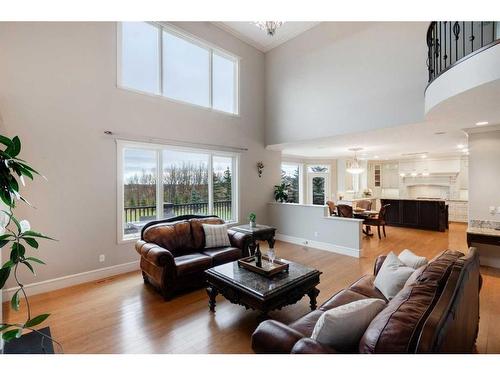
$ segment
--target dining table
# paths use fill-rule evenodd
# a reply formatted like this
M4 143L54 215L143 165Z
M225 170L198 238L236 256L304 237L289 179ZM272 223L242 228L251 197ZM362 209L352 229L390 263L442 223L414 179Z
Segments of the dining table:
M365 219L373 217L378 215L378 211L371 210L367 210L360 208L356 208L354 209L353 210L353 216L354 218ZM367 236L373 236L373 232L371 232L371 227L367 225L364 229L362 229L363 233Z

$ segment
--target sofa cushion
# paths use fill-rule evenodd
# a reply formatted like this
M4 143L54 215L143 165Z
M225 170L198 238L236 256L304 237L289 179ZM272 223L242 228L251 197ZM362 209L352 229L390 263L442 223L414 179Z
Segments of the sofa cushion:
M410 353L414 352L420 333L421 328L440 296L455 261L463 254L455 251L446 251L438 256L421 270L414 271L420 273L413 283L409 283L391 300L387 306L371 323L360 342L359 349L360 353Z
M185 255L179 256L174 258L176 267L176 271L178 276L182 276L188 274L204 271L212 266L212 258L206 255L199 253L192 253Z
M193 249L199 250L205 248L205 234L203 229L202 224L224 224L223 220L217 217L210 218L200 218L190 219L189 222L191 226L191 229L193 241Z
M348 289L362 295L367 297L365 298L376 298L381 299L387 301L386 297L382 294L380 290L376 288L374 284L375 276L371 275L365 275L351 285Z
M385 300L371 298L367 298L345 304L324 312L315 325L311 338L324 345L330 346L340 352L351 352L356 349L362 336L368 326L374 318L386 305Z
M240 259L242 256L242 250L238 248L234 247L218 247L216 248L212 248L203 250L203 254L208 256L212 258L212 266L220 265L226 263L234 261Z
M290 324L290 328L294 329L302 334L307 337L310 337L317 322L323 313L323 311L319 310L315 310L310 312L301 318Z
M375 287L380 290L386 299L390 300L401 290L408 279L414 271L412 267L407 267L404 263L400 261L396 255L390 251L375 278L374 283Z
M355 301L360 300L368 298L367 297L354 291L347 289L343 289L337 293L319 307L319 310L326 311L341 305L349 303Z
M202 226L204 231L205 239L205 248L227 247L231 246L228 233L228 227L224 224L209 224L203 223Z
M412 268L417 269L424 265L428 263L428 259L422 256L418 256L408 249L404 249L398 256L399 260L400 260L407 266Z
M193 251L193 242L191 234L191 227L189 221L177 221L179 222L165 223L160 223L147 228L143 234L143 238L146 242L155 243L171 252L175 257L189 253Z

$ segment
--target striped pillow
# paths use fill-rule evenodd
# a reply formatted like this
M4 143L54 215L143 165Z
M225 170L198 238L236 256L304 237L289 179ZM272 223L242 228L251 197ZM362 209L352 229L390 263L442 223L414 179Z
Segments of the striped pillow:
M231 246L227 230L227 225L223 224L202 224L205 235L205 248L224 247Z

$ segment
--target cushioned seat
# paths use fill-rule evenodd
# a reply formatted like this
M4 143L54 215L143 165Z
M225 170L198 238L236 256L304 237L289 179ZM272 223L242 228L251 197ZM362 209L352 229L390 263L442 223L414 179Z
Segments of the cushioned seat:
M299 332L305 336L311 336L313 330L315 326L317 321L324 312L320 310L314 310L291 324L290 323L290 328L291 328Z
M238 248L234 247L219 247L215 248L211 248L203 250L203 254L208 256L212 258L212 266L215 266L234 261L240 259L242 256L242 250Z
M368 298L367 296L358 293L348 289L344 289L337 293L319 307L319 310L326 311L339 306L352 302Z
M199 253L194 253L180 256L174 258L177 274L178 275L184 275L197 272L204 271L212 266L212 260L209 256Z
M368 298L376 298L381 299L387 302L387 300L383 294L374 285L375 275L365 275L357 281L351 285L348 289L354 292L358 293L367 297Z

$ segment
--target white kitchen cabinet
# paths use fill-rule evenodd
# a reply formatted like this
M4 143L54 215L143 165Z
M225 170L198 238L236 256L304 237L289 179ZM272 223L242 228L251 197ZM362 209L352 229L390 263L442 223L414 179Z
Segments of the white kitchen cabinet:
M382 169L382 188L387 189L399 189L399 163L384 163Z

